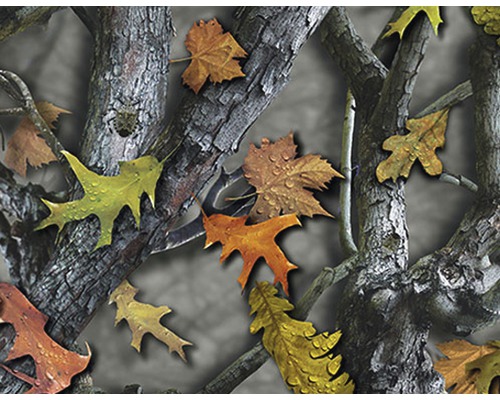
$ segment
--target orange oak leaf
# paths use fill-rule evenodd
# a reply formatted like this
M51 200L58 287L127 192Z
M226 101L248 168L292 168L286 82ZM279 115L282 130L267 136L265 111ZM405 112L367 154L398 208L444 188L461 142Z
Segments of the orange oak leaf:
M290 262L276 243L275 238L280 232L289 227L301 224L296 215L292 214L277 217L255 225L245 225L249 216L235 217L228 216L221 214L214 214L208 217L204 215L203 220L206 236L205 249L219 241L222 245L221 262L227 259L235 250L239 251L244 261L243 269L238 280L244 290L255 262L262 256L275 275L274 284L280 283L288 296L288 285L287 276L288 272L299 267Z
M438 349L447 357L442 358L435 362L434 369L443 375L445 379L445 388L448 389L454 386L452 393L457 394L478 394L477 381L480 374L478 370L470 370L466 368L467 364L477 360L485 356L496 352L498 348L491 345L477 346L472 344L465 340L453 340L448 342L437 344Z
M18 371L13 370L3 364L0 366L18 378L32 385L27 393L50 394L58 393L70 385L72 377L86 369L91 358L90 350L87 344L88 356L83 356L65 349L49 337L44 330L48 317L36 309L29 301L15 286L5 283L0 283L0 323L7 323L12 324L16 333L15 342L4 362L13 360L28 355L33 358L36 368L36 379Z
M197 94L208 78L214 83L220 83L224 80L230 80L237 77L241 77L246 76L242 71L238 61L233 58L242 58L247 56L246 52L237 42L229 32L223 33L222 27L215 18L205 23L202 19L197 26L195 22L187 35L185 43L186 47L191 54L191 63L182 75L183 81L186 84Z
M27 163L36 169L43 165L58 160L42 137L38 136L39 131L28 117L24 117L17 129L7 144L7 149L5 157L5 164L11 169L15 171L22 176L26 176ZM42 102L37 102L36 106L40 114L50 128L54 128L54 123L58 118L61 113L71 113L48 102L44 101Z
M309 154L299 158L295 158L297 154L292 131L285 137L280 139L275 143L271 143L267 138L263 138L260 150L251 143L243 168L245 176L250 184L256 188L258 195L256 202L250 212L251 221L260 222L282 214L292 214L303 215L311 217L316 214L332 217L332 215L322 208L319 202L313 197L313 193L305 188L320 190L326 188L326 183L330 181L333 177L344 178L341 174L331 167L329 163L318 155Z

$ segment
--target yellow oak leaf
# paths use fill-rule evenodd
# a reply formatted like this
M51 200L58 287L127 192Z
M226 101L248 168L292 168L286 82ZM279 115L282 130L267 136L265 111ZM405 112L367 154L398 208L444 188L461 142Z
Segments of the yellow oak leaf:
M101 176L89 170L70 152L62 151L84 190L84 198L64 203L55 203L42 199L49 209L51 214L41 222L35 230L39 230L51 225L57 225L59 233L67 222L85 219L91 215L95 215L99 218L101 226L101 234L95 249L111 244L113 223L123 207L128 206L134 217L137 226L140 226L140 203L142 194L147 193L153 207L155 203L155 189L166 159L160 162L154 156L146 156L130 161L120 163L120 174L116 176Z
M187 35L185 43L186 47L191 54L191 63L182 75L183 81L186 84L197 94L208 78L214 83L220 83L224 80L230 80L237 77L241 77L245 76L241 69L239 62L234 58L243 58L247 56L246 51L239 45L231 34L227 32L223 33L222 27L215 18L205 23L202 19L198 24L194 23Z
M471 13L476 24L480 25L484 25L484 30L487 34L496 36L500 36L500 6L472 6ZM500 38L498 38L497 43L500 47Z
M436 35L438 34L438 25L444 21L440 18L439 6L409 6L401 15L398 20L392 23L389 23L390 29L384 34L383 38L388 37L395 33L399 33L400 39L402 39L405 30L409 25L418 13L422 11L425 12L430 21Z
M294 309L293 305L285 299L276 297L277 289L268 282L259 282L249 295L249 302L251 309L251 314L256 314L255 318L250 327L250 331L253 335L264 328L262 343L273 358L279 368L284 381L295 393L308 393L312 394L321 393L349 394L354 392L354 384L347 373L338 374L341 364L342 357L340 355L334 356L332 350L342 336L340 330L333 333L324 332L317 334L314 327L311 323L293 319L285 313Z
M313 197L313 193L305 188L320 190L326 188L326 183L335 177L344 178L341 174L331 167L329 163L318 155L309 154L302 157L296 158L297 153L292 131L286 137L279 139L276 143L272 143L266 138L262 139L261 148L257 148L251 144L243 166L244 174L250 184L256 188L258 196L256 201L249 214L252 222L261 222L282 214L292 214L303 215L311 217L316 214L332 217L332 215L322 208L319 202Z
M43 164L47 164L53 161L57 161L57 158L42 137L38 136L40 132L27 116L21 120L20 124L7 144L7 150L5 156L5 165L24 177L26 174L27 164L35 168L40 168ZM54 129L54 123L58 118L61 113L71 113L68 111L58 107L49 102L44 101L36 103L37 110L50 128Z
M417 119L408 119L406 126L410 133L406 135L394 135L385 140L383 144L383 149L392 152L388 159L381 162L376 169L377 181L382 182L390 178L395 182L399 176L408 177L412 166L418 158L425 171L432 176L438 175L442 173L442 164L435 153L436 149L444 146L448 115L448 109L444 109Z
M472 344L465 340L453 340L448 342L437 344L438 349L447 357L435 362L434 369L443 375L445 382L445 388L449 389L454 386L452 393L457 394L470 394L483 393L478 390L477 383L480 373L476 370L481 368L471 367L470 363L497 352L497 348L490 345L484 346L477 346ZM485 393L488 393L487 388Z
M249 276L256 261L262 257L275 274L275 283L280 282L284 290L288 295L288 286L287 275L289 271L298 268L288 260L275 241L275 237L286 228L297 225L301 225L296 215L292 214L277 217L255 225L245 225L249 216L235 217L228 216L221 214L214 214L208 217L203 214L203 222L206 233L205 249L217 242L221 243L223 247L220 259L221 263L230 256L234 251L238 250L244 261L243 269L238 280L244 290Z
M115 326L125 318L132 332L132 340L131 344L139 353L141 350L141 344L143 337L146 333L150 333L160 341L167 345L170 353L174 351L186 362L186 357L182 346L188 346L193 344L179 337L160 323L161 318L172 311L169 307L165 306L157 307L136 301L134 298L139 290L134 287L125 279L113 292L110 297L109 304L116 303L117 308L117 312L115 320Z

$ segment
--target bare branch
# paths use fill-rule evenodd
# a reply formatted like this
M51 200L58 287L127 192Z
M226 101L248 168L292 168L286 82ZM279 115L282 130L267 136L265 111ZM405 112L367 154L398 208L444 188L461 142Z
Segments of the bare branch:
M340 241L344 252L348 257L353 255L358 251L352 235L351 216L351 197L352 175L352 165L351 161L355 118L355 100L350 89L348 89L347 94L343 128L342 133L341 173L343 174L345 179L340 181L340 208L339 223Z
M373 53L360 36L356 32L347 14L345 7L333 7L326 17L321 27L321 35L322 41L329 53L340 66L355 97L359 103L363 102L367 102L377 96L380 88L387 73L387 69Z
M478 191L478 186L474 182L467 178L462 175L453 174L449 172L444 172L439 176L439 180L444 182L463 187L470 191L474 193Z
M420 118L424 116L438 111L443 109L452 107L457 104L469 98L472 94L472 87L469 80L458 85L447 93L442 96L423 110L417 114L414 118Z
M38 111L30 91L28 87L20 77L14 73L9 71L0 70L0 84L13 100L22 104L22 108L36 127L40 132L40 134L44 139L65 170L66 176L69 172L69 166L67 161L61 152L65 149L62 146Z
M231 393L235 388L256 371L268 360L270 356L263 346L260 340L253 348L246 352L225 369L214 379L202 389L198 394L221 393ZM346 260L333 269L329 268L324 268L320 274L315 279L301 299L297 303L295 309L291 312L291 316L300 320L304 320L308 315L313 306L324 291L332 285L345 278L357 263L357 259L355 256Z
M234 216L239 216L247 214L252 206L255 200L254 198L246 198L232 202L222 208L218 208L216 204L222 192L243 177L242 169L240 168L231 173L227 173L223 167L220 176L210 189L202 205L204 211L207 215L219 213ZM181 246L203 235L205 231L203 224L203 216L201 211L195 219L177 229L167 232L163 240L155 243L155 248L152 253L153 254L173 249Z
M0 41L5 39L12 35L23 31L33 25L37 25L46 24L49 20L52 14L63 7L41 7L25 6L23 7L4 7L0 15Z

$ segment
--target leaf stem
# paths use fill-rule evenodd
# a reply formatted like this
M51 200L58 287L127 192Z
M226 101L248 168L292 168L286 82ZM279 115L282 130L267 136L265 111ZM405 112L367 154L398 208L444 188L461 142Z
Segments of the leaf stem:
M169 63L178 63L192 60L192 56L188 57L176 59L173 59L169 60Z
M253 192L246 195L235 197L227 197L223 200L228 201L236 201L253 197L259 194L257 193L259 192Z

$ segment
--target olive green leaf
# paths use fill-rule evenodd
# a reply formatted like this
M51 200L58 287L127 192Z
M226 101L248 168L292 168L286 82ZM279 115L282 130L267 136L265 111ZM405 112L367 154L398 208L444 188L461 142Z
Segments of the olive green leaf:
M62 151L84 190L84 198L64 203L55 203L42 199L50 210L50 215L41 222L35 230L39 230L51 225L57 225L59 233L68 222L82 220L91 215L95 215L99 218L101 226L101 234L95 249L111 244L113 223L123 207L128 206L131 210L138 228L140 224L140 201L143 193L147 194L153 207L155 203L155 189L166 159L160 162L154 156L146 156L130 161L120 163L120 174L116 176L101 176L89 170L70 152Z

